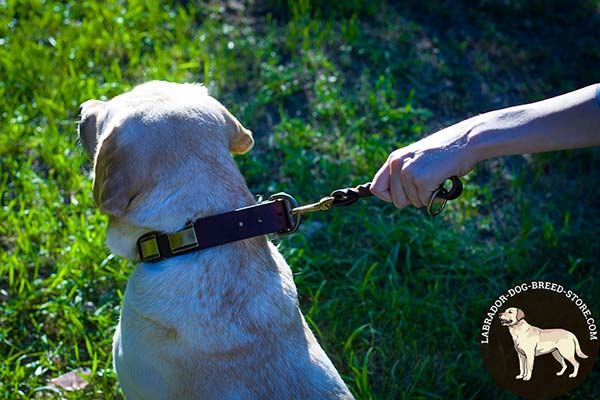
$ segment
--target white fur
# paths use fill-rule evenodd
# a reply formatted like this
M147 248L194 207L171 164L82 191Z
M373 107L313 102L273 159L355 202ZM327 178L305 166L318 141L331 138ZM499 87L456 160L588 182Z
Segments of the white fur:
M290 268L276 248L262 236L154 263L138 264L128 282L113 348L115 367L127 399L352 399L351 394L310 330L299 310L296 289ZM85 149L95 161L94 193L101 210L110 215L107 242L114 253L134 259L136 238L149 230L174 231L191 219L216 214L252 204L253 200L229 151L245 152L253 145L251 134L200 85L181 85L163 82L149 82L106 103L92 102L83 104L80 133Z

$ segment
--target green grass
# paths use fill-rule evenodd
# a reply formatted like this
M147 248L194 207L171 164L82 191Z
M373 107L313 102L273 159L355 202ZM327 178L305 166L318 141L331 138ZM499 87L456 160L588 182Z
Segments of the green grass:
M77 105L90 98L109 98L151 79L203 82L258 138L254 151L236 159L253 192L267 195L283 189L304 203L314 201L335 189L368 181L391 150L425 135L442 126L491 109L539 99L597 82L600 59L598 1L582 1L566 10L559 1L452 2L450 6L427 1L392 2L270 1L217 3L136 1L70 2L0 0L0 286L0 399L59 398L45 386L50 378L82 366L92 369L90 384L84 391L62 394L64 398L122 398L111 364L111 339L119 314L121 298L132 264L111 255L103 244L106 219L96 211L91 196L90 165L76 144ZM579 293L600 317L600 228L596 222L600 216L600 153L595 149L486 161L465 179L466 191L442 216L432 219L415 209L398 210L373 198L306 219L300 233L280 241L280 248L294 270L303 312L357 399L422 399L511 398L486 374L479 354L478 331L484 311L500 291L525 280L542 279L561 282ZM569 398L599 398L600 373L597 368Z

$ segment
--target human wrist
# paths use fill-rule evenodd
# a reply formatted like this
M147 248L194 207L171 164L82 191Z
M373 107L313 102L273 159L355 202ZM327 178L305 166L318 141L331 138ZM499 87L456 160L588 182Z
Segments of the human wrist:
M513 154L517 151L513 148L518 145L519 137L518 131L522 121L528 120L528 112L526 106L517 106L493 111L482 114L477 117L477 121L469 133L469 145L475 163L488 159L500 156Z
M488 112L472 118L471 126L466 133L466 137L465 156L470 164L474 165L483 160L494 157L494 143L492 130L491 128L494 124L493 122L496 117L494 112Z

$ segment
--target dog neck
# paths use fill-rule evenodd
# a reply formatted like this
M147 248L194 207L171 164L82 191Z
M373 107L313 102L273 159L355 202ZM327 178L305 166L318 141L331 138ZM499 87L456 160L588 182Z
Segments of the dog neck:
M511 334L511 335L515 335L519 332L522 332L528 328L529 326L525 319L520 319L514 324L508 327Z
M170 193L162 199L147 199L146 204L153 204L157 206L147 207L141 207L128 213L122 217L110 216L106 237L106 243L114 254L133 260L137 258L136 242L139 237L150 231L166 232L174 232L181 229L187 223L196 219L219 214L254 204L255 201L238 169L234 168L235 172L219 178L216 185L214 179L210 182L202 182L200 177L197 184L191 183ZM194 182L190 177L190 182Z

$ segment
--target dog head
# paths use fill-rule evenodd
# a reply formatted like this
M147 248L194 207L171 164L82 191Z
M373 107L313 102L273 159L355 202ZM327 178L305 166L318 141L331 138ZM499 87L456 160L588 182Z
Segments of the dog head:
M521 309L514 307L510 307L500 314L499 319L502 326L512 326L516 324L521 320L525 318L525 314Z
M123 234L127 231L143 232L151 230L175 231L191 219L248 205L253 201L230 153L242 154L250 150L254 142L251 133L220 103L209 95L202 85L154 81L146 83L108 101L90 100L83 103L80 108L79 136L84 149L93 162L93 197L100 210L109 216L108 242L114 253L125 255L111 246L111 232Z

